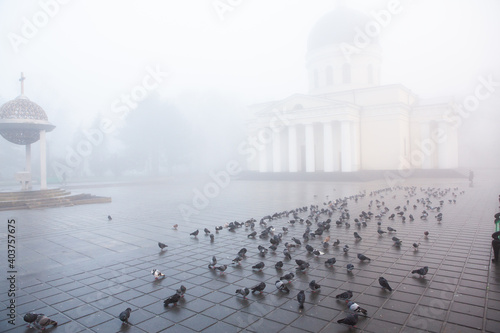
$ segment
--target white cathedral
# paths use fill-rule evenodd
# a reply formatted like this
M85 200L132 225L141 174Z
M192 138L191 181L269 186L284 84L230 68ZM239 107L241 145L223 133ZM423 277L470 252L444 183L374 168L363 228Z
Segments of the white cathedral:
M329 13L319 20L309 35L306 60L309 84L309 94L294 94L282 100L253 105L249 107L253 116L248 125L249 135L261 139L265 144L256 149L256 157L248 162L249 171L268 172L351 172L365 170L445 169L458 168L458 145L457 130L444 120L444 115L452 111L452 102L436 103L418 98L411 90L400 84L380 85L381 49L376 40L347 57L345 48L346 44L353 45L356 27L363 28L370 18L354 10L341 7Z

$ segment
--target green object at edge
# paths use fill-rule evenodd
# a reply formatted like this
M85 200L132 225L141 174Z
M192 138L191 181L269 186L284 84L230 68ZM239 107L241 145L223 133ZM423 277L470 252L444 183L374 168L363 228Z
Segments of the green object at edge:
M500 220L497 220L495 221L496 225L496 232L500 231Z

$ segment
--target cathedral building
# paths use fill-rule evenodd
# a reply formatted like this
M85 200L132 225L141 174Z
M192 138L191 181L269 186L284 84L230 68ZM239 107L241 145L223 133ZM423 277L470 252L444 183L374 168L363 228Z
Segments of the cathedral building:
M327 14L316 23L308 38L306 65L308 73L309 90L307 94L294 94L284 99L249 106L253 116L248 125L249 135L261 139L263 144L258 150L255 158L249 160L248 167L249 171L290 173L297 172L352 172L364 170L445 169L458 168L458 145L457 130L446 121L444 116L452 111L452 101L438 103L422 99L402 84L381 85L382 50L375 38L353 52L352 48L361 31L372 18L353 10L341 7ZM279 127L274 123L279 119Z

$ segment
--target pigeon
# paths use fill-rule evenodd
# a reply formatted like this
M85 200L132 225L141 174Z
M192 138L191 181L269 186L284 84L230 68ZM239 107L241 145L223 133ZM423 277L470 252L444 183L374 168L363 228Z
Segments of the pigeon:
M333 244L334 247L336 247L340 244L340 240L338 238Z
M108 215L108 221L111 221L112 219L111 215Z
M325 261L325 265L330 265L330 266L335 264L336 262L336 258L331 258Z
M337 323L342 324L344 324L350 326L355 327L358 321L358 314L356 313L352 314L348 314L347 317L344 318L337 321Z
M211 233L209 229L205 228L204 227L204 231L206 235L207 235Z
M241 294L245 300L246 298L246 297L250 292L251 291L247 288L242 288L244 289L238 289L236 290L236 294Z
M220 274L226 274L224 273L227 268L227 265L221 265L214 268L214 269L218 270L222 273Z
M353 294L351 290L349 290L347 291L337 295L336 296L337 299L346 300L347 300L353 297Z
M297 259L295 261L298 266L300 266L308 264L308 262L303 260Z
M414 274L419 274L420 278L421 277L425 276L428 272L428 266L425 266L419 269L415 270L414 270L410 273Z
M41 314L39 315L38 315L34 323L33 324L34 327L41 330L45 330L46 327L50 325L57 326L58 324L57 322L42 314Z
M255 237L257 234L257 232L255 231L247 235L247 238L255 238Z
M371 261L371 259L362 254L358 254L357 257L359 260L364 261L366 260Z
M418 248L420 244L421 243L413 243L413 248L414 246L415 251L419 249Z
M295 276L293 273L289 273L281 277L280 278L281 281L285 281L284 280L288 281L289 284L291 281Z
M154 268L151 272L151 273L155 278L155 280L159 278L160 277L165 277L165 274L161 273L159 270L155 269Z
M426 239L429 234L429 232L427 231L425 231L424 234L426 237Z
M263 271L261 270L265 267L265 263L264 262L260 262L255 265L251 267L253 268L251 269L258 269L259 271Z
M209 235L210 237L211 242L214 242L215 236L212 234Z
M181 295L177 294L177 293L173 295L168 297L164 302L164 306L168 306L170 304L174 304L174 307L180 299L181 297Z
M327 242L323 242L323 248L326 249L329 247L329 243Z
M269 246L269 248L270 249L274 252L277 250L277 246L276 245L273 245Z
M353 312L362 313L366 316L367 314L367 310L362 308L356 303L352 302L354 301L346 300L348 308Z
M231 261L234 263L240 265L241 260L242 262L242 257L238 255L239 256L237 256Z
M267 248L264 247L260 245L258 247L259 253L260 251L261 256L266 256L264 255L268 252Z
M292 239L297 245L301 245L301 241L298 239L294 237Z
M394 229L391 227L387 227L387 229L390 233L395 232L396 232L396 229Z
M209 268L213 269L216 264L217 264L217 260L215 256L213 256L210 261L209 264Z
M318 257L319 256L324 254L324 253L316 249L314 249L312 253L316 256Z
M173 227L174 230L177 230L178 226L178 224L174 224Z
M379 234L379 235L383 235L384 233L388 233L379 228L377 231Z
M354 265L350 263L346 265L347 269L347 270L349 273L352 272L353 268L354 270Z
M245 257L247 250L246 248L243 248L239 250L238 255L241 257Z
M31 324L33 324L36 320L39 315L44 315L42 314L38 314L30 312L29 312L25 314L23 318L25 322L29 323L28 324L29 329L30 328L32 327Z
M297 295L297 300L299 303L299 309L303 309L304 307L305 298L305 294L304 290L301 290Z
M383 277L379 277L379 283L382 287L384 289L389 289L387 290L392 291L392 289L389 284L387 280Z
M199 234L199 230L197 228L197 230L189 234L192 236L196 236L195 237Z
M215 229L216 233L217 232L223 229L223 226L216 226Z
M187 289L184 285L182 285L179 287L180 288L176 290L176 293L180 295L182 297L183 297Z
M283 281L279 280L278 279L275 283L276 288L280 291L283 292L289 293L290 291L289 289Z
M282 261L278 261L275 265L275 268L279 270L280 270L282 269L284 264L283 263Z
M286 259L287 258L289 260L293 259L292 258L290 253L288 249L285 248L283 251L283 253Z
M159 242L158 241L158 245L160 248L162 250L167 247L169 246L163 243Z
M354 236L356 241L358 241L362 240L362 237L356 232L354 232Z
M288 232L288 228L287 227L283 227L282 229L284 233L287 233Z
M349 246L346 244L343 249L345 255L346 254L347 254L349 250Z
M132 312L131 308L127 308L126 310L122 311L119 315L119 319L124 323L129 323L128 320L130 316L131 310Z
M312 253L314 250L314 249L311 245L307 244L306 247L306 249L308 253Z
M319 291L321 287L319 284L317 284L315 280L312 280L309 284L309 286L313 293L314 292Z
M257 292L258 290L258 292L262 293L266 286L266 283L265 282L261 282L261 283L251 288L252 292L253 293Z

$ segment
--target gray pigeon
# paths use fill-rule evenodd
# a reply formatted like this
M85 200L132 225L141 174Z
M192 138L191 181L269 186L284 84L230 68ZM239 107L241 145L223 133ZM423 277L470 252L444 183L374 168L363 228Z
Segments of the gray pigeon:
M168 306L170 304L174 304L174 307L180 299L182 297L177 293L167 298L164 302L164 306Z
M303 309L304 307L305 298L305 294L304 290L302 290L298 293L297 298L298 303L299 301L299 309Z
M253 268L251 269L258 269L259 271L263 271L261 270L265 267L265 263L264 262L260 262L255 265L251 267Z
M163 243L159 242L158 241L158 245L160 248L162 250L167 247L169 246Z
M382 230L383 229L379 229L376 231L380 234L378 235L383 235L384 233L388 233Z
M309 286L313 293L314 292L319 291L321 287L319 284L317 284L315 280L312 280L309 284Z
M337 323L344 324L350 326L355 327L358 321L358 314L356 313L352 314L350 314L346 317L337 321Z
M392 291L392 289L389 284L387 280L383 277L379 277L379 283L382 287L384 289L388 289L386 290Z
M353 312L362 313L366 316L367 314L367 310L362 308L356 303L352 302L354 301L346 300L348 308Z
M366 260L371 261L371 259L362 254L358 254L357 257L359 260L364 261Z
M225 274L225 270L227 269L227 265L222 265L214 267L214 269L218 270L222 273L220 274Z
M257 292L258 290L258 292L262 293L266 286L266 283L265 282L261 282L261 283L251 288L252 292L253 293Z
M354 232L354 236L356 241L358 241L362 240L362 237L356 232Z
M34 323L32 324L37 328L43 330L48 326L50 325L57 326L58 324L57 322L42 314L38 315Z
M210 237L211 242L214 242L215 238L216 237L212 234L209 235Z
M420 277L425 276L428 272L428 266L425 266L417 270L414 270L410 273L415 274L419 274Z
M204 231L206 235L210 234L211 233L209 229L208 228L204 228Z
M276 288L280 291L283 292L289 293L290 291L289 289L283 281L279 280L278 279L275 283Z
M340 240L338 238L333 244L334 247L336 247L340 244Z
M284 264L283 263L282 261L278 261L275 265L275 268L279 270L280 270L282 269Z
M395 232L396 232L396 229L394 229L391 227L387 227L387 229L390 233Z
M347 270L349 273L352 272L353 268L354 270L354 265L350 263L346 265L347 269Z
M199 234L199 230L197 228L197 230L189 234L192 236L196 236L195 237Z
M246 298L246 297L250 292L251 291L247 288L242 288L244 289L238 289L236 290L236 294L241 294L245 300Z
M337 299L345 300L349 299L353 297L353 295L352 291L349 290L347 291L337 295L336 296Z
M295 277L294 273L289 273L285 275L279 278L281 279L279 280L284 281L284 280L288 281L289 284L294 277Z
M131 308L127 308L127 309L120 313L119 315L119 319L124 323L129 323L128 320L130 316L131 310L132 312Z
M187 289L184 285L181 285L179 289L177 289L176 293L180 295L182 297L183 297Z
M42 314L38 314L30 312L29 312L25 314L23 318L25 322L29 323L28 324L29 329L30 328L32 327L31 324L33 324L36 320L39 315L44 315Z
M330 265L330 266L335 264L336 262L336 258L331 258L325 261L325 265Z

